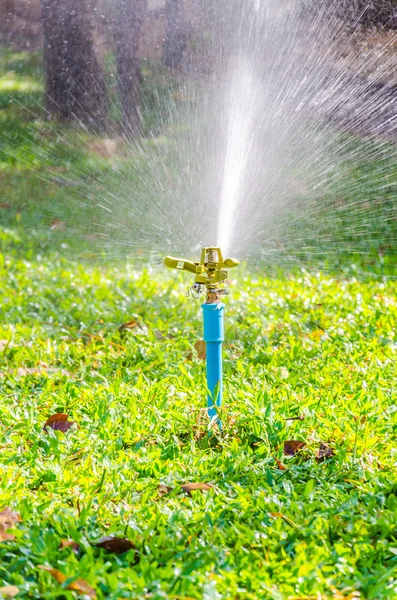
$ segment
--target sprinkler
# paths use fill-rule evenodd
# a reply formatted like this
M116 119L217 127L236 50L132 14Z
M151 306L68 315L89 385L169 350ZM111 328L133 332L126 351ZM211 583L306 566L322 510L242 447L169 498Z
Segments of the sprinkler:
M169 268L186 271L195 275L195 283L189 288L186 295L197 299L206 291L206 301L202 304L204 328L204 340L206 344L206 366L208 397L208 414L211 422L217 422L220 428L221 424L218 420L217 408L221 408L223 391L222 376L222 344L224 340L224 305L221 301L221 297L230 293L225 289L221 287L228 275L227 269L235 267L239 264L239 260L230 258L224 259L220 247L202 247L200 262L192 262L187 260L170 257L165 258L164 264Z

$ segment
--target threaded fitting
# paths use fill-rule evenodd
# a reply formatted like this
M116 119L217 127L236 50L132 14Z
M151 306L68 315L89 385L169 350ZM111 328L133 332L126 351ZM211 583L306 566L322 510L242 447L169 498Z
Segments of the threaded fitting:
M218 261L218 251L216 250L209 250L207 253L207 262L213 264L217 263Z

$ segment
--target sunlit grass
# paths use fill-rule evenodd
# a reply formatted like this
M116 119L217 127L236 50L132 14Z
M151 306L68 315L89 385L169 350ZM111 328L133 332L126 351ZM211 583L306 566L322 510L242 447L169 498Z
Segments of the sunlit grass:
M225 430L218 440L206 438L204 364L192 347L202 335L199 303L185 298L185 282L167 278L163 272L138 271L134 266L91 267L29 252L29 241L11 232L2 234L0 357L0 470L0 506L10 506L23 516L14 541L0 542L0 584L16 584L25 598L72 597L37 565L51 565L70 577L88 580L100 598L210 598L279 599L299 597L346 598L354 591L374 600L393 598L397 588L395 565L395 445L396 283L365 283L307 275L270 279L245 275L243 266L227 303L227 341L225 347L225 401L222 417ZM97 538L110 534L129 538L139 551L117 556L92 547ZM66 412L77 425L65 433L42 431L47 417L56 412ZM209 482L214 488L188 496L179 487L186 482ZM286 440L302 440L306 449L294 458L282 454ZM315 459L322 442L332 449L333 456L322 463ZM81 546L77 557L71 547L60 549L61 540L73 540ZM127 320L137 324L121 337L117 328ZM160 499L158 485L168 485L175 490ZM23 243L28 258L18 258L15 249Z
M12 91L19 92L34 92L39 91L44 89L41 83L34 79L30 79L26 77L18 78L14 73L10 73L4 77L0 78L0 92L8 92Z

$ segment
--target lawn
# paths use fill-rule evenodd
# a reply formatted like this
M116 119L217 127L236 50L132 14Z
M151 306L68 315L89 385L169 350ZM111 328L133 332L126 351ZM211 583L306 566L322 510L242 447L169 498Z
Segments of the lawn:
M397 592L396 485L396 285L392 283L363 283L304 275L282 279L240 277L234 285L227 309L226 380L223 436L208 440L206 433L203 362L196 356L193 345L202 336L198 303L184 298L184 285L155 272L137 272L132 268L91 268L58 258L25 260L6 250L1 293L1 505L20 513L13 540L0 542L0 583L19 587L19 597L46 598L62 596L61 586L39 564L59 569L70 581L86 579L100 598L353 598L352 591L373 599L393 598ZM110 535L129 538L135 547L119 556L94 545L101 537ZM62 412L75 424L66 432L42 429L50 415ZM186 494L180 486L194 482L210 483L211 489ZM305 446L295 453L286 442L303 441ZM78 546L61 548L65 540L73 540ZM132 321L122 334L118 326Z
M391 599L397 597L396 356L397 282L379 276L360 280L347 271L343 276L300 271L268 277L243 265L234 273L227 302L227 341L225 345L225 397L222 434L208 437L205 404L205 365L193 347L202 338L200 304L183 296L190 280L156 269L141 269L135 261L92 263L89 238L79 257L73 245L62 247L62 225L69 218L64 203L74 188L38 182L45 158L26 152L37 144L37 128L51 127L35 119L25 128L23 107L5 104L2 123L0 266L0 584L4 597L39 599L88 597L101 599L240 600ZM76 151L51 132L51 156L57 156L62 170L72 163L97 174L109 168L103 158ZM54 429L46 423L51 416L61 413L69 416ZM52 218L59 211L57 226Z

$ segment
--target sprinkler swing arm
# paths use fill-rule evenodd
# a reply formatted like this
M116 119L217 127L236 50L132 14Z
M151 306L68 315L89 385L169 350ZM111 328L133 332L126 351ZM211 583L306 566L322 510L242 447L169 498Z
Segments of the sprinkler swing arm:
M208 405L208 414L211 422L217 422L220 429L221 425L217 417L218 413L217 409L221 407L223 396L222 367L222 346L224 339L224 305L221 301L221 296L229 292L220 286L228 277L228 269L238 266L239 260L231 258L224 259L220 247L203 247L201 254L200 262L193 262L188 260L169 257L165 258L164 264L169 268L188 272L195 275L195 281L193 286L188 288L187 296L199 297L206 290L206 302L202 304L204 327L204 340L206 344L206 368L208 395L207 399Z
M169 256L165 258L164 263L168 268L179 270L186 271L195 275L195 282L193 286L188 289L188 296L191 291L198 296L207 288L207 303L214 303L218 301L215 296L228 294L227 290L221 289L219 286L227 279L228 273L226 269L236 267L240 262L236 259L230 258L224 259L220 247L206 247L202 249L200 262L194 262L184 259L174 258ZM212 297L208 298L209 294Z

